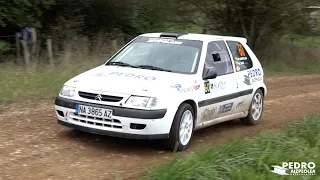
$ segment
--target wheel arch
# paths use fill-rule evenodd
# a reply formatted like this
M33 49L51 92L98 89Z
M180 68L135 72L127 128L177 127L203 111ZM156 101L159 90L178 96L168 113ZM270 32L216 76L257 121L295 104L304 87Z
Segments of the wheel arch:
M198 112L197 105L195 101L191 99L186 99L188 100L182 100L177 109L173 120L171 125L168 142L169 146L173 152L184 150L188 145L191 141L191 138L189 141L187 145L183 145L183 147L180 146L181 142L178 142L179 136L179 132L177 135L177 128L179 128L179 125L177 125L177 121L174 120L179 112L180 107L181 108L183 104L187 104L190 105L194 112L194 117L195 115L193 128L195 128L195 124L197 117ZM191 133L191 137L192 139L193 132Z
M197 119L198 113L198 107L196 102L192 99L189 99L182 101L179 105L176 112L177 113L182 104L186 103L187 104L191 105L192 108L194 112L194 122L195 124Z
M196 121L198 113L198 112L197 108L198 110L196 102L194 100L188 99L190 100L186 100L181 103L181 104L185 103L190 104L194 111L194 115Z
M260 87L256 90L261 90L263 94L264 98L265 97L267 92L266 87Z

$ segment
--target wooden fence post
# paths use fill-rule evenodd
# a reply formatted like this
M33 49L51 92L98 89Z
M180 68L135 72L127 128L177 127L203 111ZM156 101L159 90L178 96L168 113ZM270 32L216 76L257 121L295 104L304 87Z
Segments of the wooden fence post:
M52 44L52 40L51 39L47 39L47 44L48 56L50 64L51 65L55 64L53 63L53 59Z
M20 60L21 56L20 58L21 54L20 45L19 34L21 33L16 33L16 55L17 61L16 59L17 63L20 63L21 58Z
M26 66L29 66L30 62L30 56L29 49L27 41L27 31L25 30L23 30L23 40L21 40L21 43L23 47L24 57L24 61Z
M36 49L37 39L37 33L35 28L31 28L32 32L32 39L34 40L34 44L32 44L30 49L31 51L31 61L34 62L35 60Z

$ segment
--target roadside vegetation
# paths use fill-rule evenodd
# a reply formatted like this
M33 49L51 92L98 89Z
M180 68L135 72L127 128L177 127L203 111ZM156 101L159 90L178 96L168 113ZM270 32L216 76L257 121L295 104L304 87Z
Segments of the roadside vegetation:
M53 100L66 80L80 73L104 62L123 45L139 34L150 32L171 32L202 33L244 37L248 39L248 45L255 51L262 63L267 76L320 73L320 11L306 7L317 5L317 0L296 1L286 0L272 0L268 1L252 0L244 0L240 2L235 0L225 1L208 0L204 1L192 0L142 0L138 1L128 0L119 1L115 0L71 0L67 1L61 0L44 0L40 1L20 0L0 2L0 6L4 10L0 17L0 107L15 102L22 104L26 102L36 103L40 100ZM35 29L37 33L32 34L36 36L34 44L27 48L17 41L16 33L22 32L24 26ZM26 53L28 49L32 49L30 57ZM319 27L314 28L312 23Z
M203 1L195 0L125 0L121 1L115 0L48 0L36 1L26 0L0 1L0 78L0 114L12 103L16 109L29 103L33 106L44 102L53 102L64 82L78 74L102 64L123 45L137 35L150 32L170 32L203 33L244 37L248 39L248 44L255 52L261 61L267 77L283 75L311 74L320 73L320 16L317 15L318 29L313 31L310 25L310 13L316 10L305 10L307 6L318 4L319 0L292 1L288 0L245 0L239 1L235 0L223 1L207 0ZM179 157L170 163L153 168L143 179L242 179L301 179L301 177L281 177L270 172L271 165L281 165L282 161L302 161L307 162L312 160L320 167L319 151L320 147L320 115L308 116L298 123L284 128L279 132L269 132L250 138L242 139L215 147L204 147L187 156ZM16 38L16 33L21 32L24 25L37 30L37 40L32 47L36 50L32 54L32 58L28 60L25 50ZM320 175L320 170L318 166L316 174Z
M42 65L38 66L34 69L28 70L22 67L18 68L9 64L4 65L0 65L0 88L0 101L3 106L10 103L35 103L40 100L53 100L55 96L59 93L60 89L65 81L78 74L93 67L92 64L84 63L86 64L78 64L65 66L51 67L46 65ZM97 65L99 63L94 63Z
M11 62L0 63L0 108L12 103L37 103L40 99L45 101L49 100L53 101L55 97L59 92L64 82L72 77L103 63L124 43L122 42L116 47L109 48L105 53L100 53L100 56L94 55L89 55L84 53L83 48L78 48L78 51L75 51L68 53L68 61L54 65L40 63L29 68L17 65ZM283 75L312 74L320 72L320 45L312 46L311 44L320 40L320 38L311 40L302 37L295 39L293 45L289 40L284 38L283 43L278 45L274 51L275 55L271 56L266 55L258 56L262 63L267 77ZM62 55L59 59L65 59L66 55ZM304 45L298 48L296 44ZM272 58L279 59L277 60L269 60Z
M320 73L320 36L305 36L289 34L285 34L278 42L274 43L269 46L262 52L258 56L262 63L267 76L291 75L304 74L309 74Z
M287 125L277 132L265 132L261 134L243 139L236 140L232 142L213 147L201 147L193 153L189 155L182 154L170 162L159 166L152 167L147 175L141 179L158 180L164 179L169 180L192 179L196 180L201 179L248 179L246 180L289 179L297 180L300 179L319 179L320 171L319 165L320 165L319 151L320 147L320 114L314 114L306 117L292 125ZM281 176L271 172L273 164L281 166L283 162L289 162L308 162L312 161L317 165L316 170L316 176Z

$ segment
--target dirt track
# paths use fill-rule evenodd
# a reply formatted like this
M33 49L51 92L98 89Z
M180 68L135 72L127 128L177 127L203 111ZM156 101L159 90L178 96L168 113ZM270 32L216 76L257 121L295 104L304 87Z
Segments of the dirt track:
M53 102L48 102L32 110L30 108L20 109L9 108L0 114L0 179L93 179L115 179L117 171L123 179L137 179L142 172L152 164L166 161L172 157L172 153L165 151L158 141L143 141L129 140L107 137L74 131L57 124L53 109ZM189 153L200 146L214 144L242 136L253 134L264 130L275 129L286 123L295 121L304 115L320 110L320 75L291 77L267 79L268 92L268 96L265 101L265 108L263 120L260 125L253 127L243 126L237 120L218 125L196 132L191 146L186 153Z

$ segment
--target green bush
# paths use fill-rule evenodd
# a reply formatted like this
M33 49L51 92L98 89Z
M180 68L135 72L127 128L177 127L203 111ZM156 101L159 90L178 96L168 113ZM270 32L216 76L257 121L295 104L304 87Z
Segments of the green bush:
M5 42L1 41L0 42L0 54L3 53L4 53L10 50L9 44Z

